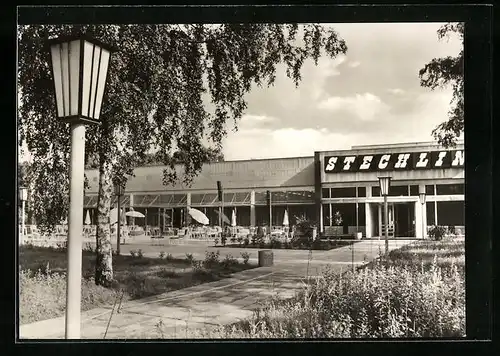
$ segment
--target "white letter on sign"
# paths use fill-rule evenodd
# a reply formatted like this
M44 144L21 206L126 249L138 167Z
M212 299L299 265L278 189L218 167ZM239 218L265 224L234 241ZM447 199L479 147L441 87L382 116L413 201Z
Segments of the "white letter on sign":
M443 161L447 154L447 151L442 151L444 152L439 152L438 158L435 163L434 166L437 167L441 167L443 163Z
M378 168L381 169L385 169L387 166L389 162L391 155L383 155L380 160L379 163Z
M349 170L351 166L351 164L355 161L356 157L354 156L350 156L352 157L345 157L344 161L344 165L343 170Z
M464 156L463 151L456 151L455 153L455 157L452 163L452 166L456 166L460 165L460 166L464 164Z
M360 166L359 169L361 170L365 170L370 168L370 165L373 158L373 156L364 156L363 158L363 162Z
M407 162L410 156L410 154L401 154L398 156L398 160L396 163L394 167L397 168L406 168Z
M327 165L325 169L327 171L331 171L335 168L335 164L336 164L338 158L336 157L330 157L330 158Z
M416 164L416 167L419 168L423 168L427 167L429 160L425 157L427 157L427 153L420 153L419 160Z

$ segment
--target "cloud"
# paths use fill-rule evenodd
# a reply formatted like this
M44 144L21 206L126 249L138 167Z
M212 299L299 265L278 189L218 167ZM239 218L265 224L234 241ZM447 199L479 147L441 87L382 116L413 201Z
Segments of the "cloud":
M328 99L321 101L318 105L318 109L328 110L333 112L342 111L354 114L359 119L365 121L372 121L378 114L389 111L390 107L386 104L376 95L369 93L362 94L356 94L355 96L345 97L329 97Z
M388 91L386 92L388 92L395 95L399 95L405 93L405 90L398 88L390 88L386 90Z
M354 62L350 62L347 64L350 68L354 68L358 67L361 63L358 61L352 61Z

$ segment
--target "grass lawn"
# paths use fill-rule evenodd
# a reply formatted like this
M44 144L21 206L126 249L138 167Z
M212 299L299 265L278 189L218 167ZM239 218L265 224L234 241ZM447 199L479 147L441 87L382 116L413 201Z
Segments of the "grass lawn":
M136 299L159 294L229 277L232 273L256 267L256 265L240 263L236 260L216 261L208 264L194 263L187 259L157 258L135 257L122 255L113 257L113 266L115 282L112 288L97 287L94 282L95 260L95 253L88 251L83 251L82 264L82 311L88 310L104 305L113 304L124 290L123 301ZM19 252L20 284L20 323L24 324L56 317L63 316L65 312L67 255L65 250L50 248L22 246Z
M205 338L374 338L387 337L391 338L408 337L412 338L427 337L465 337L465 270L464 265L465 243L452 241L420 241L391 252L386 259L369 264L355 271L348 271L342 274L327 270L321 278L310 279L295 297L285 300L274 297L269 300L265 306L255 311L252 317L234 324L220 327L212 330L192 330L190 337Z

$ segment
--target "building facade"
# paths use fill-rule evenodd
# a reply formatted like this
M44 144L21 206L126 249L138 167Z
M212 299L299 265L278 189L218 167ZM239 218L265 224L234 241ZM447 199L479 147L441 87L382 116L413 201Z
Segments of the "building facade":
M347 150L316 152L310 157L232 161L205 164L201 172L189 186L179 183L172 186L162 185L163 166L139 167L135 169L135 177L129 178L121 205L141 212L147 217L135 220L135 225L148 225L162 228L187 226L192 223L186 209L190 207L203 211L210 221L210 225L218 225L218 212L220 204L217 198L217 181L221 181L224 189L224 214L230 218L234 210L238 226L268 226L270 217L274 226L282 225L284 215L287 210L290 226L294 225L300 216L316 221L323 235L351 235L361 232L364 237L373 238L381 235L382 227L383 198L380 194L378 176L389 174L392 178L388 197L389 221L394 237L421 238L431 225L453 226L460 231L464 226L464 144L459 144L452 150L446 150L434 143L412 143L391 145L357 146ZM85 211L90 210L94 224L97 205L98 170L87 170L86 174L90 187L85 193ZM426 192L426 202L423 206L419 200L419 192ZM271 191L271 209L267 208L266 191ZM177 167L178 171L182 175L182 167Z

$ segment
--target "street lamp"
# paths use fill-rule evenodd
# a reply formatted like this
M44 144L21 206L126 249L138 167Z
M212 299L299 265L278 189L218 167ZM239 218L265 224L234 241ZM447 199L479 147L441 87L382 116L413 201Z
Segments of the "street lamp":
M124 194L125 187L121 184L116 184L114 188L115 190L115 194L117 197L117 255L120 255L120 246L121 214L121 198Z
M82 244L84 189L85 128L85 124L100 124L100 116L111 53L113 49L108 45L84 35L55 38L48 41L50 56L50 68L53 78L57 120L70 124L71 134L70 175L70 196L68 240L68 256L65 339L80 339L81 272L82 266Z
M388 209L387 196L389 192L391 177L389 176L380 176L378 177L380 186L381 194L383 195L384 199L384 214L385 236L385 253L387 256L389 250L388 243L388 226L389 222L388 215Z
M20 238L18 243L22 244L24 239L25 233L25 201L26 203L28 196L27 198L28 193L27 188L23 187L20 187L19 193L19 197L21 201L22 205L21 218L21 232L19 236Z
M421 214L422 226L422 237L424 240L426 236L424 216L424 212L426 201L426 197L425 186L419 186L419 199L422 206Z

